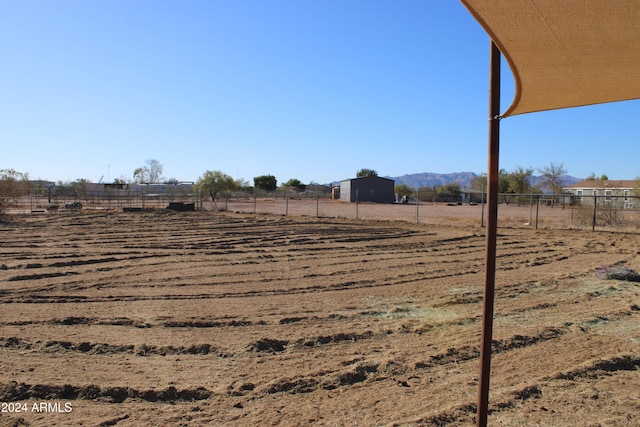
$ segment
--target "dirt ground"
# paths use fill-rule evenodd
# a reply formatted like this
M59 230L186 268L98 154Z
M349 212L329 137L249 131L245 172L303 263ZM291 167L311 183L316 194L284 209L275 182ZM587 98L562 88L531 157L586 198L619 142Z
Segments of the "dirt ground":
M423 202L419 205L410 204L351 203L338 200L322 199L318 200L310 199L259 199L255 205L251 199L232 199L228 201L220 201L215 204L217 208L238 213L265 213L281 215L352 219L395 220L427 224L447 224L451 225L464 224L480 225L484 223L487 210L486 206L463 204ZM499 209L500 221L503 226L530 228L535 228L536 220L539 228L576 228L580 226L577 215L573 215L572 208L559 206L554 207L529 205L501 204ZM203 202L204 209L215 210L214 205L210 202ZM631 219L640 219L630 210L627 215Z
M484 229L477 224L417 224L409 222L203 212L175 213L160 211L131 213L92 212L18 216L0 225L0 426L188 426L208 425L259 426L473 426L475 422L479 369L480 326L484 260ZM595 273L600 266L613 264L640 270L640 234L564 230L513 228L499 228L490 426L640 426L640 285L634 281L606 280Z

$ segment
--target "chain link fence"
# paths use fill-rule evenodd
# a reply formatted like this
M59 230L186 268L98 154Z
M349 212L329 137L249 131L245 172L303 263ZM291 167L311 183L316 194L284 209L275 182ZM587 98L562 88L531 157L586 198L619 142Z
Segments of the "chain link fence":
M469 224L484 226L487 208L480 197L464 203L459 202L417 201L411 198L404 199L405 203L394 203L386 204L357 202L351 203L333 198L329 191L316 191L236 192L218 195L214 202L200 194L178 187L160 193L151 191L130 191L123 189L99 192L81 192L74 194L34 194L22 199L19 207L13 212L56 213L87 211L133 211L170 208L176 210L230 211L239 213L355 219L392 220L428 224ZM522 228L548 228L606 230L630 232L640 232L640 196L555 196L540 194L500 194L499 199L499 226Z
M292 192L256 193L235 193L224 196L215 202L207 201L202 203L202 208L208 210L232 211L240 213L265 214L362 219L395 220L420 223L471 224L484 226L487 209L481 198L464 203L457 202L419 201L410 198L404 203L385 204L373 203L353 203L332 199L329 194L307 192L303 193ZM640 232L640 198L635 196L593 196L578 198L568 196L554 196L542 194L501 194L498 212L499 218L499 226L505 227L610 230L630 232Z
M177 186L173 188L169 186L163 191L132 191L125 188L109 189L105 191L83 191L45 192L38 194L31 194L27 199L23 198L20 204L14 211L29 211L33 213L79 211L85 210L118 211L132 211L148 209L162 209L172 205L188 205L196 209L199 195L188 189L182 189Z

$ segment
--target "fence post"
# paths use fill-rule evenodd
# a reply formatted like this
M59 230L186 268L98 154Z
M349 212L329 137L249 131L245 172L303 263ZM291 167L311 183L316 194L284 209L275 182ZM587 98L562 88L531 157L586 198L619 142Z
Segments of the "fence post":
M570 199L571 217L570 222L570 226L573 227L573 223L574 207L574 202L571 201L571 199Z
M594 201L593 218L592 227L592 231L595 231L596 221L596 211L597 199L597 195L594 195Z
M536 217L535 228L537 231L538 227L539 211L539 201L540 195L537 195L536 198Z
M285 190L285 216L288 216L288 210L289 192L286 188Z
M485 208L484 183L482 183L481 190L481 227L484 227L484 214Z
M419 223L419 188L417 188L416 191L416 223Z
M319 215L319 204L320 194L318 189L316 192L316 216L318 219Z

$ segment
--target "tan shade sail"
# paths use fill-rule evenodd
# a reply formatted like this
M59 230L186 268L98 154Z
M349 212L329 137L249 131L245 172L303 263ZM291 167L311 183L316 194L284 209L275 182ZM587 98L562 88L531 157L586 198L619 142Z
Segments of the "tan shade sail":
M460 0L485 29L508 61L515 78L516 92L513 102L503 116L640 98L640 0Z

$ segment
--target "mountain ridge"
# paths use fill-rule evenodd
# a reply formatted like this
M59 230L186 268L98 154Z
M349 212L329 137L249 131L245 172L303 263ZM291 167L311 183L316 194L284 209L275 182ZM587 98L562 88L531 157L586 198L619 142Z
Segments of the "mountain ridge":
M406 174L396 177L384 176L387 178L394 180L396 185L404 184L412 188L430 187L431 188L453 183L457 183L463 188L471 187L473 180L480 175L473 172L433 173L435 172L423 172L421 173ZM584 180L579 178L568 175L563 175L563 181L564 185L570 185ZM538 185L544 180L544 176L532 176L529 183L534 186Z

